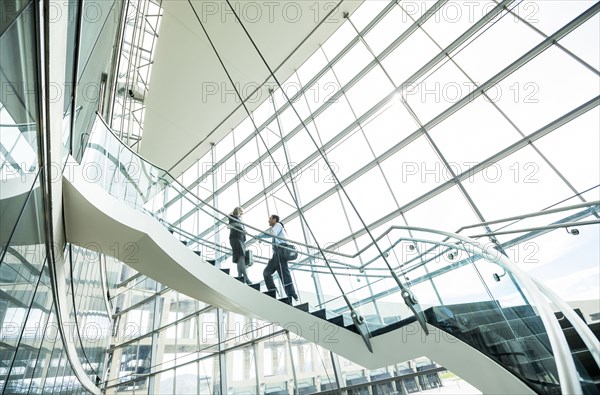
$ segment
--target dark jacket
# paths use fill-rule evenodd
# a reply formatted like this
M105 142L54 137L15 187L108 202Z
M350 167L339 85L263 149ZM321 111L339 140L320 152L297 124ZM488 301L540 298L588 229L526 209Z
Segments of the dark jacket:
M243 224L240 222L239 217L236 217L232 215L229 217L230 233L229 238L232 239L241 240L239 241L245 242L246 240L246 236L244 232L245 228Z
M245 228L243 224L239 221L239 217L236 217L232 215L229 219L230 231L229 239L232 251L232 258L234 262L238 261L240 257L245 256L245 248L244 244L246 240L246 236L243 232Z

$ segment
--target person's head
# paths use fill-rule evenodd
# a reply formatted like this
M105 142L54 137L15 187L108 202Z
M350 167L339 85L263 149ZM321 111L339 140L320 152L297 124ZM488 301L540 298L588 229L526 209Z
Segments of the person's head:
M235 207L232 213L232 215L237 217L242 216L244 211L242 207Z
M270 226L273 226L280 221L279 215L273 214L269 217L268 222Z

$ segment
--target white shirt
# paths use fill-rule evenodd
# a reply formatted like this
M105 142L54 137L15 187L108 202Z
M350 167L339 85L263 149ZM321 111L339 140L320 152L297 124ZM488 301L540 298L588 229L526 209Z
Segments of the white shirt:
M269 229L264 233L259 236L259 238L273 237L273 238L272 242L276 245L286 242L283 240L278 238L277 236L281 237L288 238L287 234L285 230L285 229L281 223L277 222Z

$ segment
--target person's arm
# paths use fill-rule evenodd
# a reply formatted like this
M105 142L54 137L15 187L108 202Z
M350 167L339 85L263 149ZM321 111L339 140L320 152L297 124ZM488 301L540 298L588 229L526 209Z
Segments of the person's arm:
M273 230L274 229L270 228L268 230L256 236L257 238L262 239L266 238L273 237Z

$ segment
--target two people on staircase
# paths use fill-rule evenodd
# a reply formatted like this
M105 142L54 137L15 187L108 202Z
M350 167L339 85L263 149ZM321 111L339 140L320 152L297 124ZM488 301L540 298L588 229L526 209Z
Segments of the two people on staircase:
M285 228L278 215L272 214L268 220L270 228L265 232L257 236L259 239L272 238L273 253L264 270L263 275L267 289L270 291L277 291L272 275L277 272L282 282L287 297L291 297L298 302L298 296L295 290L294 286L288 265L288 262L285 258L285 254L279 244L286 242L278 237L288 238Z
M229 217L229 223L230 231L229 240L233 255L233 262L237 265L238 277L242 277L244 282L247 284L251 284L253 282L249 280L246 267L246 251L245 244L246 238L245 231L245 227L241 221L241 218L243 214L243 207L235 207L232 213Z

